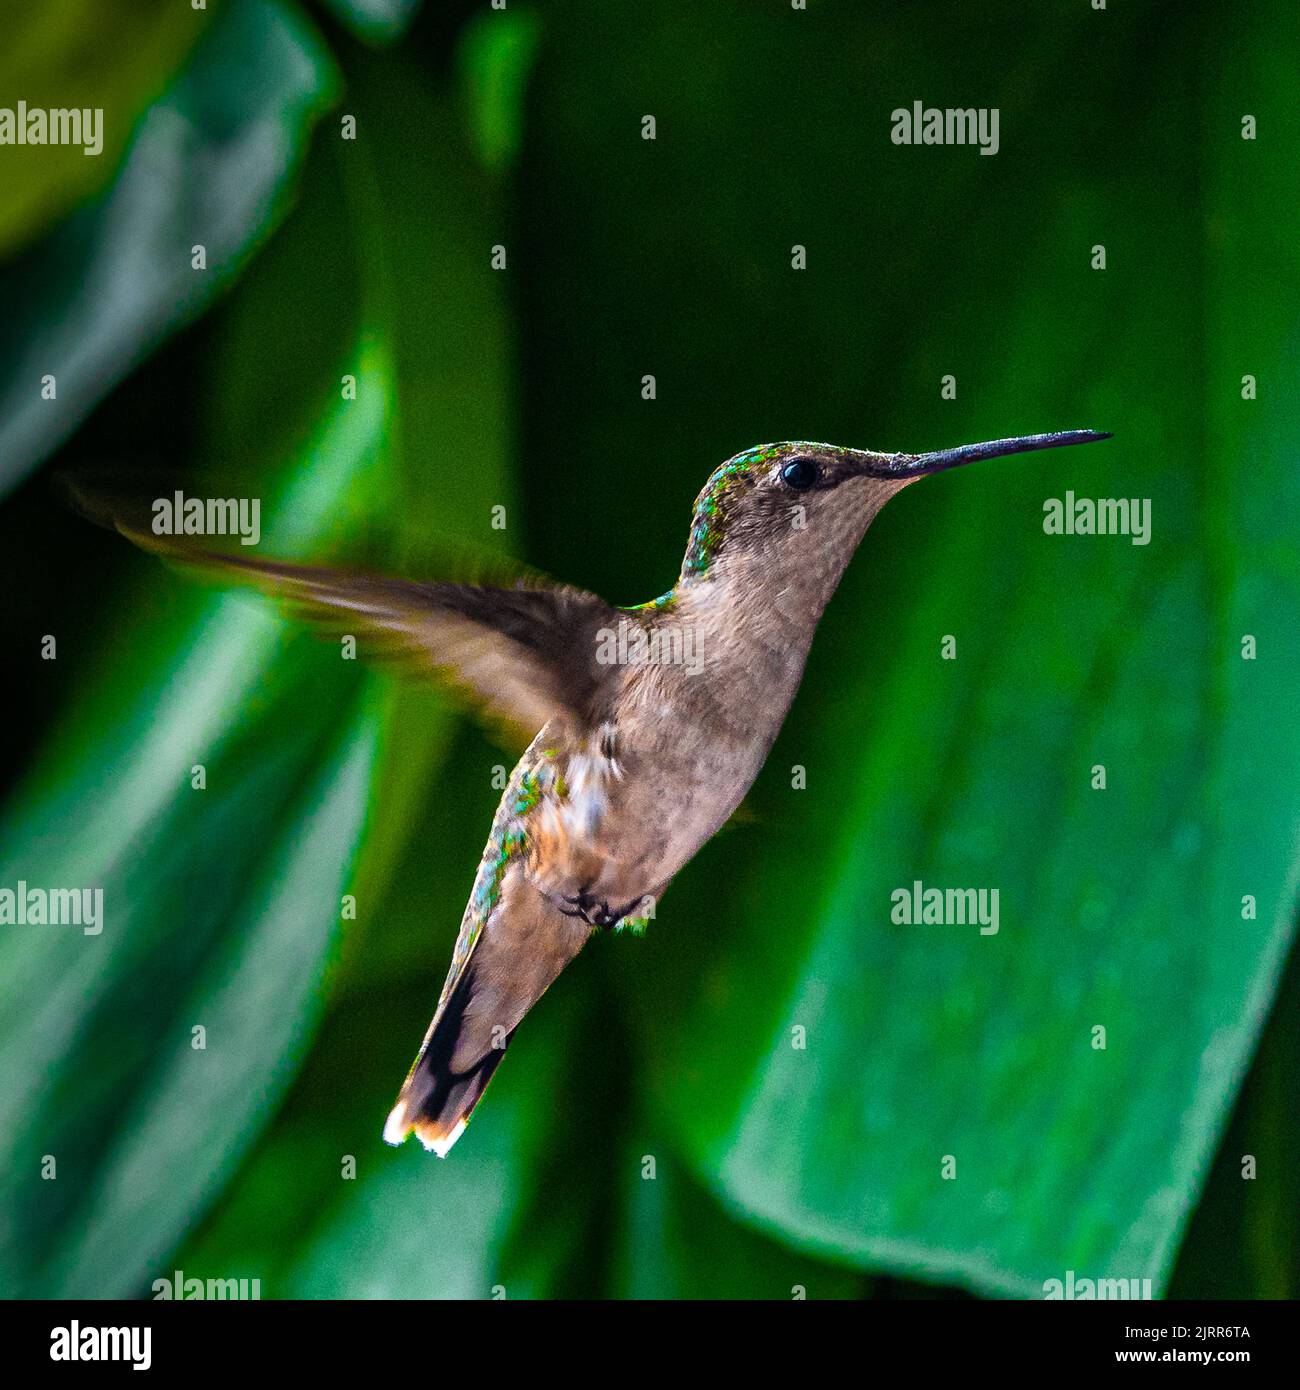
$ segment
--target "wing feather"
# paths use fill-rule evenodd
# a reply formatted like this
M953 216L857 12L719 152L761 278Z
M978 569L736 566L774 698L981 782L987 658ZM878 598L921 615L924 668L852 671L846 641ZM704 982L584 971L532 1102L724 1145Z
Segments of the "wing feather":
M461 582L417 582L340 569L306 566L252 557L191 549L117 521L116 528L138 545L218 581L248 585L276 599L296 615L336 634L353 634L362 657L392 663L409 674L438 681L454 691L513 747L523 747L546 722L560 718L580 732L598 723L613 686L614 667L597 662L601 630L615 627L623 615L596 595L527 574L510 587Z

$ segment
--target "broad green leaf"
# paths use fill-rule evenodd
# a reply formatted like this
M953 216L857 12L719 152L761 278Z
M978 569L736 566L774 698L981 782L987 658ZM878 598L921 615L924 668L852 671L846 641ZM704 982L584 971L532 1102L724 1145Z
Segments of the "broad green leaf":
M54 1290L74 1295L109 1289L123 1294L143 1275L161 1277L170 1272L153 1262L218 1192L274 1097L285 1087L310 1043L335 919L360 830L376 756L377 722L372 712L360 711L358 719L346 725L342 747L319 749L321 767L313 781L310 768L300 800L286 810L292 829L258 865L250 897L223 925L222 940L174 1014L173 1025L158 1038L159 1057L136 1104L126 1108L118 1141L96 1158L102 1172L86 1195L89 1216L84 1230L61 1258ZM185 1019L205 1029L205 1051L193 1051L186 1036Z
M6 193L0 204L0 260L5 259L111 178L141 111L159 94L207 23L208 13L168 0L46 0L40 5L11 4L4 7L5 40L0 52L0 102L14 116L14 130L0 148L0 181ZM89 125L68 127L68 135L77 134L82 143L53 143L49 129L20 121L20 101L26 112L91 111ZM30 133L41 143L26 143Z
M0 883L103 888L104 918L100 935L47 926L6 932L0 978L9 1005L0 1024L0 1051L5 1071L3 1164L6 1196L0 1269L6 1289L119 1297L150 1272L265 1119L268 1103L287 1083L309 1035L319 981L340 917L340 896L360 830L377 734L373 710L358 723L356 681L302 641L285 648L277 620L234 597L199 597L168 625L151 624L148 608L123 625L99 669L87 669L84 696L4 819ZM330 530L338 497L366 481L382 458L385 392L336 408L318 431L311 469L277 488L265 530L291 552ZM195 1026L211 1032L207 1053L190 1050ZM42 1179L43 1154L60 1164L55 1181ZM179 582L154 566L153 587ZM382 371L363 354L360 366L380 378ZM204 769L204 786L195 789L193 768Z
M1217 158L1207 192L1206 302L1215 330L1207 345L1207 379L1230 388L1216 391L1206 414L1207 476L1222 481L1228 500L1206 540L1222 591L1220 624L1238 651L1245 634L1257 635L1273 649L1252 663L1229 659L1213 694L1227 712L1214 794L1222 799L1223 834L1217 845L1218 874L1236 879L1239 892L1256 896L1261 919L1274 914L1279 965L1287 918L1294 920L1300 876L1295 854L1296 812L1285 761L1294 767L1297 688L1295 615L1300 609L1295 523L1300 501L1295 469L1297 351L1293 305L1274 290L1295 260L1293 240L1271 210L1292 205L1300 188L1292 136L1289 157L1277 152L1288 140L1272 101L1260 111L1270 145L1243 145L1242 158ZM1181 1254L1171 1291L1174 1296L1294 1298L1300 1285L1300 1204L1292 1159L1299 1045L1300 961L1294 951L1240 1106L1215 1166L1216 1171L1189 1237L1185 1270ZM1266 7L1250 19L1243 44L1224 49L1210 124L1241 127L1240 93L1273 94L1284 91L1296 56L1296 42L1276 43L1281 9ZM1239 378L1248 371L1260 376L1262 412L1240 399ZM1257 1021L1268 1008L1268 979L1260 980L1246 1001ZM1276 897L1256 877L1256 865L1272 861L1280 871ZM1262 617L1275 634L1270 640L1257 632ZM1253 1158L1253 1177L1244 1175L1245 1158Z
M307 133L335 95L337 74L318 37L295 10L275 0L227 0L195 48L186 69L141 119L116 179L103 197L79 211L0 278L0 296L7 308L0 326L0 357L8 364L0 394L0 489L7 490L71 434L96 404L171 331L212 302L278 221ZM193 268L194 246L204 247L206 269ZM44 391L47 377L54 377L54 399ZM189 5L166 7L189 16Z
M1295 55L1280 6L1232 33L1233 62L1205 65L1216 31L1187 17L1149 63L1157 7L1112 16L1104 54L1080 84L1076 55L1093 16L1016 15L1034 67L1008 71L973 11L900 42L896 15L828 11L792 38L791 19L734 11L691 20L701 63L680 63L685 6L620 19L617 70L588 60L611 41L611 20L592 6L566 5L553 14L521 170L524 225L565 230L529 249L531 445L542 562L623 602L662 591L684 538L686 504L711 466L744 445L785 437L912 449L1085 424L1117 432L1109 445L993 464L921 483L884 511L822 625L802 692L753 797L760 824L719 837L679 880L624 982L652 1051L650 1089L668 1133L727 1205L791 1244L867 1267L1031 1297L1063 1275L1165 1278L1264 1018L1295 918L1296 846L1287 770L1295 765L1296 606L1294 337L1284 296L1291 258L1275 217L1297 194L1283 74ZM1001 151L894 146L890 112L915 98L1001 109ZM1150 499L1151 541L1044 534L1044 502L1067 495ZM924 885L999 890L1000 929L893 922L893 892ZM574 497L587 526L621 538L618 548L569 549ZM1184 197L1168 185L1169 149L1198 176ZM654 91L658 139L639 139L645 91ZM1260 141L1241 140L1241 104L1259 115ZM1243 401L1241 375L1254 370L1268 389ZM791 270L791 246L807 247L808 270ZM1242 661L1242 635L1257 637L1259 659Z

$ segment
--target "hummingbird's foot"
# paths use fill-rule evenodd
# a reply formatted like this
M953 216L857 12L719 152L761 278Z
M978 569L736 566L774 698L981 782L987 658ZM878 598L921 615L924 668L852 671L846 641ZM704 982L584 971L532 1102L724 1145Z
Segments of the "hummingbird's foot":
M565 915L580 918L591 925L602 928L610 928L618 919L618 914L611 913L607 902L598 903L583 889L577 896L562 896L561 902L571 904L571 908L560 907L560 911Z
M577 896L561 896L560 903L571 904L572 908L558 907L563 915L581 918L593 926L607 930L615 927L635 908L644 900L640 897L635 898L622 907L611 908L606 900L598 903L583 889Z
M589 912L593 904L585 890L575 896L561 895L556 905L562 914L571 917L580 918L590 922ZM570 907L561 906L560 904L570 904Z

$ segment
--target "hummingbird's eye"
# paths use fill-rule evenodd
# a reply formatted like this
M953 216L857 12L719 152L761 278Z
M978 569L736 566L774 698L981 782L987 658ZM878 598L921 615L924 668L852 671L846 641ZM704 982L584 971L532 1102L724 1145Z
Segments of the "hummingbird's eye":
M781 472L781 478L792 490L805 491L810 489L818 482L819 472L817 462L808 458L795 458L785 465Z

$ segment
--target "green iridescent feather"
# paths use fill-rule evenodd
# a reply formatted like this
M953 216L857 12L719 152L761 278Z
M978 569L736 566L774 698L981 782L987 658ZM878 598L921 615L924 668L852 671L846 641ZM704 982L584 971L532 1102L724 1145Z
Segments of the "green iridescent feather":
M535 758L547 758L552 749L535 756L531 747L515 768L496 814L462 922L449 973L440 998L440 1007L450 994L477 942L484 926L499 901L501 885L510 863L523 853L527 843L526 820L542 796L544 776Z
M787 445L771 444L758 447L736 455L721 465L709 478L696 501L693 524L682 572L684 576L701 577L707 573L725 534L729 500L754 470L769 461Z

